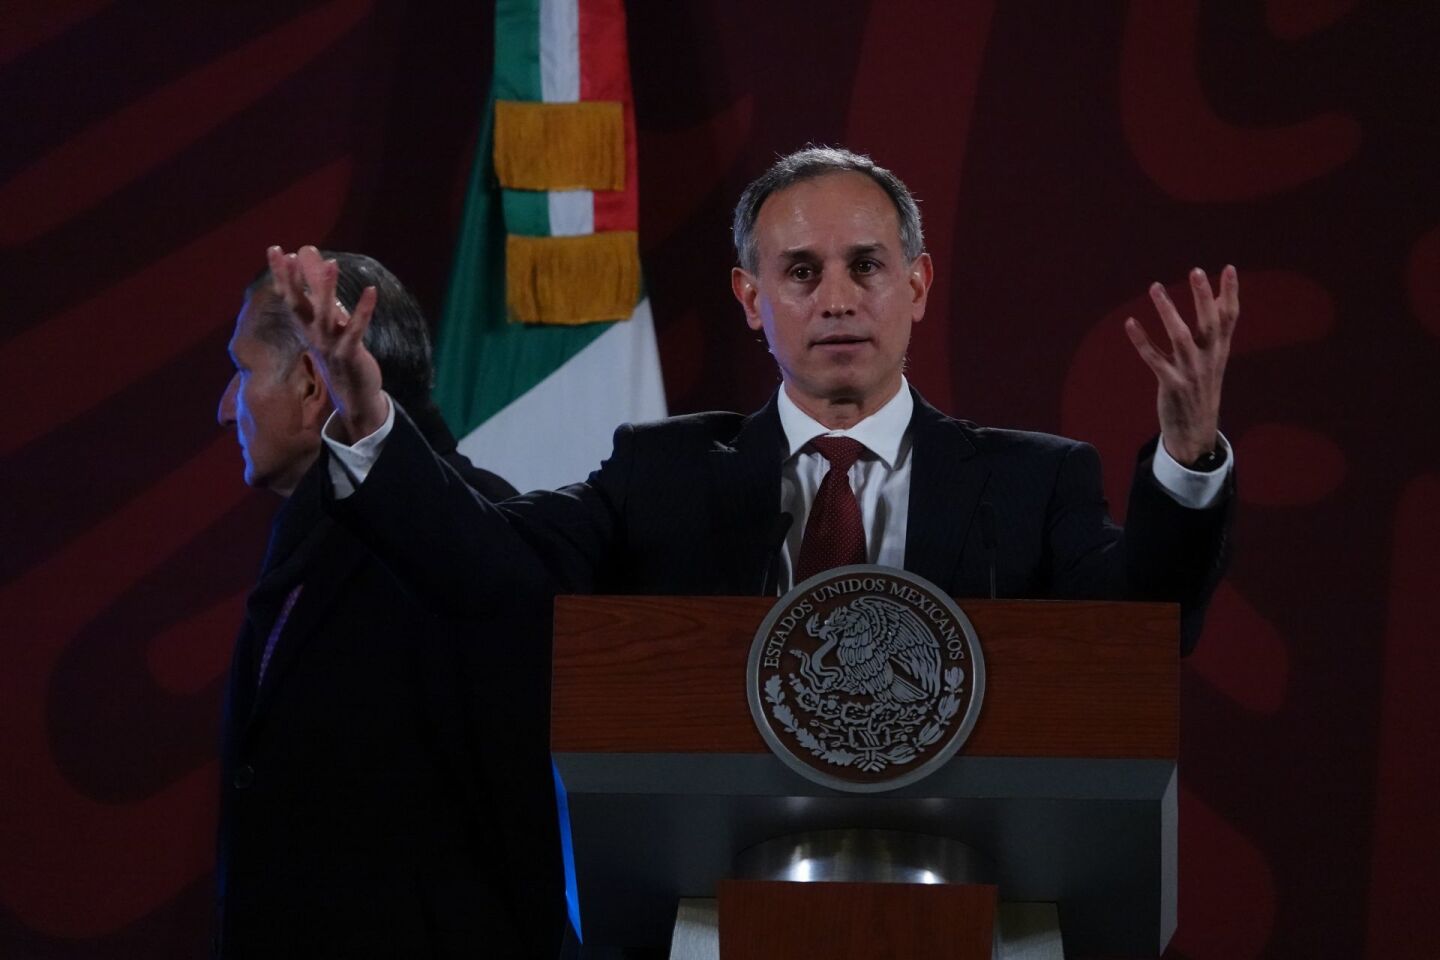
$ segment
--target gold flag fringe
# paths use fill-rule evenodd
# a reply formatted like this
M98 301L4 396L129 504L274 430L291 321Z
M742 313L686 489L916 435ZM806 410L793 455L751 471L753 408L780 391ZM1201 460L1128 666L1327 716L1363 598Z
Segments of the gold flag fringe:
M551 237L508 236L506 248L507 302L512 321L534 324L572 325L629 319L640 297L641 280L638 235L632 231L614 231L581 236Z
M494 166L501 186L511 189L543 191L576 190L623 190L625 185L624 122L620 101L589 101L573 103L547 103L497 100L494 133Z

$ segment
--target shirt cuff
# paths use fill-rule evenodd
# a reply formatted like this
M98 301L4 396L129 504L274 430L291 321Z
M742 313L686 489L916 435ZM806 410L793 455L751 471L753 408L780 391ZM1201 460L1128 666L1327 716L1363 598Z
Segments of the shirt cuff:
M1153 476L1171 498L1183 506L1194 509L1205 509L1214 504L1224 490L1225 484L1234 466L1234 451L1222 433L1217 439L1217 447L1225 452L1225 463L1218 469L1207 472L1197 471L1186 468L1173 459L1165 449L1163 441L1157 442L1155 455L1152 459Z
M395 416L395 405L386 393L387 415L383 424L374 432L350 445L344 444L328 435L336 415L333 411L322 430L322 437L332 456L328 459L328 469L334 495L337 500L349 498L364 481L382 452L385 441L394 426Z

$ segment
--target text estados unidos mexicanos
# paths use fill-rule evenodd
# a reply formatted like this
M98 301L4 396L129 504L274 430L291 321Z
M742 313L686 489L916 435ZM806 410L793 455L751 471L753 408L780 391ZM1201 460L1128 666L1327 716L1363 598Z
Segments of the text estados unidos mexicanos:
M950 660L965 659L965 645L963 637L943 606L906 583L882 577L869 576L849 578L822 585L789 609L777 620L766 642L763 665L768 668L779 668L781 655L790 634L810 616L816 612L816 604L857 592L889 594L908 604L919 614L931 622L944 644Z

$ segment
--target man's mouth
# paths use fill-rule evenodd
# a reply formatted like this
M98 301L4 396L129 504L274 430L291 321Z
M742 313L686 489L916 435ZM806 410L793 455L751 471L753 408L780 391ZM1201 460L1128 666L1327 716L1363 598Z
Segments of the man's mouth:
M813 342L812 346L845 346L861 344L869 341L869 337L847 334L833 334L818 339Z

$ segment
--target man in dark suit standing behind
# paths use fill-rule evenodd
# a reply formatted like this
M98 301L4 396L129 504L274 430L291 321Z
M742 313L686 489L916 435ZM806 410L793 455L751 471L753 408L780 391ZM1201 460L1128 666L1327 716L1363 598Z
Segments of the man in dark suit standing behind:
M543 561L547 588L558 591L751 594L785 588L828 566L865 561L909 569L956 596L999 596L1173 600L1183 606L1183 651L1196 642L1204 606L1222 571L1233 485L1229 449L1218 429L1221 383L1239 307L1236 271L1226 266L1216 294L1202 270L1189 275L1198 320L1188 326L1158 283L1149 290L1170 341L1167 355L1130 319L1125 332L1156 377L1160 437L1141 450L1125 531L1109 518L1094 447L1055 436L987 428L943 415L907 386L903 371L912 327L923 319L933 274L915 202L903 182L865 157L832 148L810 148L783 158L747 188L735 212L733 289L751 329L763 332L784 383L764 409L748 417L726 413L696 414L617 430L613 455L584 483L494 506L423 466L430 458L414 427L381 390L379 371L362 342L371 307L364 297L353 312L337 308L330 293L334 268L311 246L292 254L269 250L271 268L317 357L339 412L325 432L338 510L415 588L485 607L519 584L514 557ZM444 540L444 566L413 545L414 528Z
M563 895L543 711L526 724L514 715L544 694L511 683L515 696L485 690L487 661L508 674L544 676L544 662L509 663L510 650L541 647L541 639L520 635L537 617L501 613L463 623L446 620L415 598L354 535L327 515L322 505L321 430L333 407L320 374L266 273L248 289L229 348L236 370L220 401L218 420L235 428L244 454L246 482L286 497L275 519L261 577L249 598L231 669L225 708L216 945L222 957L554 957L563 925ZM426 323L415 301L383 266L366 256L337 253L337 299L353 308L368 287L374 312L365 343L379 364L385 388L415 414L422 434L448 475L491 499L514 495L509 483L465 461L429 399L432 371Z

